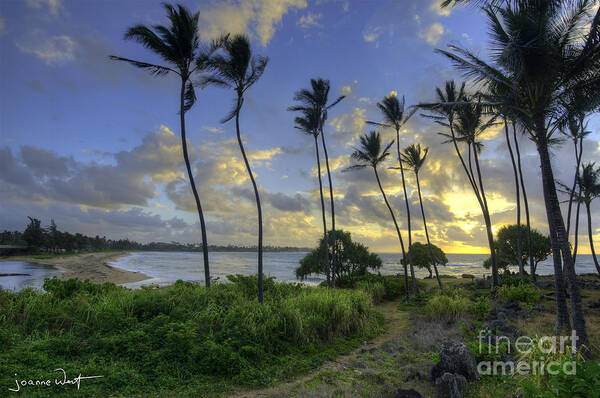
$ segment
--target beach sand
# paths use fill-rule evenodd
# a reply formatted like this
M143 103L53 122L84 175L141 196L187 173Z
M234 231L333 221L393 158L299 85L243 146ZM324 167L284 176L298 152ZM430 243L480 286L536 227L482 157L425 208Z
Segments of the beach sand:
M3 259L6 261L20 261L32 263L49 265L64 271L60 274L59 278L64 280L72 278L77 278L83 280L88 279L92 282L98 283L111 282L118 284L137 282L152 278L142 273L123 270L110 266L108 263L130 254L127 252L118 252L116 253L86 253L79 255L53 258L49 259L38 259L27 257L14 257Z

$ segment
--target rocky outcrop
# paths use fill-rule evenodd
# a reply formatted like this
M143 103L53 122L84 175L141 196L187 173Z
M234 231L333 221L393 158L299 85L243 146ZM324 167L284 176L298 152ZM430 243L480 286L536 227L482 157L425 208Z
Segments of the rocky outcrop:
M420 393L413 389L407 389L409 390L402 389L398 389L400 390L397 390L394 396L394 398L423 398L423 397Z
M431 379L437 381L445 373L457 374L461 375L468 380L474 380L478 379L477 366L475 358L467 346L460 342L456 341L446 341L442 343L440 353L440 361L432 367L430 374L431 374Z
M462 398L464 395L466 390L467 384L466 378L459 374L448 373L444 373L441 377L437 378L435 383L436 385L436 398Z

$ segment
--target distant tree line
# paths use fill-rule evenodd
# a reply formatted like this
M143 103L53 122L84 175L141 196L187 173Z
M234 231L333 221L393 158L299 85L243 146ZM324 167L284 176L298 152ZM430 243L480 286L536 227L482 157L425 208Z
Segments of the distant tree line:
M44 227L39 219L28 217L29 223L23 232L6 230L0 233L0 246L5 246L5 253L27 252L32 253L66 253L89 252L112 250L161 251L178 251L197 252L202 251L201 244L184 244L177 242L152 242L144 244L127 239L110 240L103 236L97 235L93 237L77 233L64 232L59 230L53 219L48 226ZM257 252L257 246L245 246L229 245L225 246L209 245L209 251L232 252ZM287 247L265 246L264 250L270 252L308 251L311 249L298 247Z

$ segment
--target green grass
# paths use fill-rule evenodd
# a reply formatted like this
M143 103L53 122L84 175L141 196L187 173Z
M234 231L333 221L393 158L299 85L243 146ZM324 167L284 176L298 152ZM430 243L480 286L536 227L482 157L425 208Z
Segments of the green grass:
M64 368L68 377L102 375L102 379L82 380L79 392L75 386L25 387L30 397L71 396L83 397L130 396L218 396L238 386L251 387L267 386L308 371L359 345L361 341L382 330L382 320L373 309L370 297L363 291L328 289L291 283L276 283L271 279L265 280L265 304L260 306L255 297L256 277L232 277L232 283L217 284L208 289L196 284L179 281L172 286L160 289L129 290L110 284L94 284L89 282L48 280L44 287L47 293L29 289L16 293L0 290L0 385L3 389L15 387L15 372L18 379L51 380L60 375L53 369Z

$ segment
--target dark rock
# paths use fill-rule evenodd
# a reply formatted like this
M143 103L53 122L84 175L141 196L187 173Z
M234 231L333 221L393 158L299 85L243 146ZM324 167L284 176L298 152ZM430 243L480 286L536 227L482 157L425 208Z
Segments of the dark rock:
M593 301L589 303L588 304L589 307L594 309L599 308L600 308L600 300L596 300L598 301Z
M419 371L412 365L409 364L401 368L403 372L404 376L404 380L405 382L415 380L421 380L423 377Z
M397 390L394 396L394 398L423 398L423 397L420 393L413 389L406 390L404 389L401 389Z
M432 367L430 372L432 380L435 380L445 373L457 373L464 376L469 380L474 380L478 379L477 367L475 358L467 346L460 342L454 341L446 341L442 343L440 353L440 361Z
M475 276L471 274L462 274L461 277L465 279L475 279Z
M501 311L498 311L496 315L496 319L501 321L505 321L507 320L507 316L505 312Z
M458 374L448 373L444 373L441 377L437 378L435 383L436 385L436 398L462 398L465 393L467 385L467 381L462 375Z
M354 367L356 368L365 369L367 368L367 365L364 363L359 361L357 361L354 363Z

